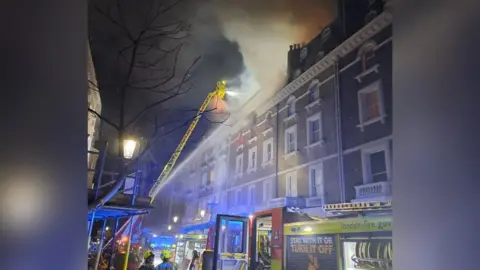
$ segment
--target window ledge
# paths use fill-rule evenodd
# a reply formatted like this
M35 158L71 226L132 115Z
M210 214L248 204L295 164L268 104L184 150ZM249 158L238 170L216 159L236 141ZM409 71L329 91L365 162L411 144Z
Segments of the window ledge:
M296 119L297 114L295 112L294 114L283 119L284 122L288 122L288 121Z
M316 99L316 100L305 106L305 108L308 112L309 111L315 107L317 105L321 105L321 101L320 99Z
M241 151L242 149L243 151L244 145L242 144L237 147L237 152Z
M379 64L375 64L375 65L362 72L354 78L359 82L357 83L361 83L363 78L368 75L374 72L377 73L379 72Z
M248 168L247 170L247 174L249 174L253 172L256 172L257 168L256 167L254 168Z
M262 132L263 136L266 136L268 133L273 131L273 128L271 127Z
M304 147L308 150L316 146L324 146L325 142L325 140L321 139L323 140L320 140L314 143L310 144Z
M273 165L274 161L274 159L269 160L271 161L267 161L263 162L261 166L264 168L265 167L269 165Z
M299 152L298 150L294 151L293 151L284 155L285 160L292 156L296 156Z
M386 121L385 120L387 116L388 115L384 114L378 117L374 118L373 118L364 122L363 122L356 126L362 130L360 131L364 131L365 127L372 124L377 122L381 122L383 125Z
M257 141L257 137L256 136L248 140L248 143L251 144Z

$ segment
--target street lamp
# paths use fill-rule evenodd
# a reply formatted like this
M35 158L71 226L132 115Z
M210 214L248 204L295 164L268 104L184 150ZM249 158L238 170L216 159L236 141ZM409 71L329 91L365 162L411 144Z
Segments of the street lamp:
M169 232L172 228L172 226L170 225L168 225L168 230Z
M178 220L178 216L174 216L173 218L173 222L176 223Z
M205 214L206 214L205 210L201 210L200 213L201 218L204 218Z
M137 144L138 143L134 140L130 139L126 139L123 143L123 154L125 159L130 159L133 157Z

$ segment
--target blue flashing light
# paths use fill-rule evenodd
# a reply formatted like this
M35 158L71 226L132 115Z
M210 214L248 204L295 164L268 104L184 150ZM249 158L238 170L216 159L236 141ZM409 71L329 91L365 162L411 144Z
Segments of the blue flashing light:
M173 236L159 236L155 238L153 238L151 239L151 243L156 247L168 247L174 244L175 242L175 237ZM152 248L154 248L153 246Z

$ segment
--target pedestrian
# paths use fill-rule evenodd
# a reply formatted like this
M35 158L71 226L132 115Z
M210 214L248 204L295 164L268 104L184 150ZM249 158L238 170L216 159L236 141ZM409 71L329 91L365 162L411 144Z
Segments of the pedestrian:
M197 250L193 250L193 255L189 265L188 270L199 270L198 264L199 260L199 254Z

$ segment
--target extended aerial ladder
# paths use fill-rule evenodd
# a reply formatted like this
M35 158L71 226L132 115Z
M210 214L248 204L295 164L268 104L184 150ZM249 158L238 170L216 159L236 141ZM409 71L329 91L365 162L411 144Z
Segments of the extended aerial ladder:
M174 166L186 144L198 123L203 114L214 97L217 96L219 100L224 98L226 93L226 81L218 81L217 85L215 90L209 93L199 109L194 119L190 125L176 149L165 166L160 175L155 182L149 193L149 197L151 198L151 203L153 203L155 197L162 188L164 183L170 174Z
M150 203L152 204L156 196L163 186L173 169L181 153L192 134L198 123L200 119L204 114L213 98L216 97L219 99L224 99L226 94L226 81L218 81L215 90L211 91L207 96L200 107L195 117L185 133L177 147L167 163L164 167L161 173L155 182L150 190L149 195L151 199ZM117 233L104 247L108 246L112 240L116 238L117 234L124 231L124 234L127 234L126 226L131 223L129 230L131 230L134 226L132 225L139 221L139 216L132 217L126 222L123 225L117 232Z

